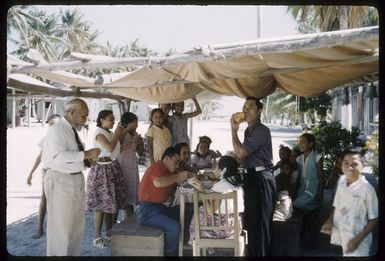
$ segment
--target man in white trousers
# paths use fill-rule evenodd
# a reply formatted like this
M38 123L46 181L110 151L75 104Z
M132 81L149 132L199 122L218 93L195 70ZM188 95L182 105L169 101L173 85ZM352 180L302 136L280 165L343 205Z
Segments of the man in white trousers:
M66 104L64 117L55 125L49 130L45 139L42 151L42 160L46 173L43 182L47 200L47 256L80 256L80 245L84 234L85 216L85 183L82 171L90 164L90 160L95 159L100 153L100 149L96 148L84 151L84 146L81 142L77 133L86 121L88 116L88 106L82 99L73 99Z

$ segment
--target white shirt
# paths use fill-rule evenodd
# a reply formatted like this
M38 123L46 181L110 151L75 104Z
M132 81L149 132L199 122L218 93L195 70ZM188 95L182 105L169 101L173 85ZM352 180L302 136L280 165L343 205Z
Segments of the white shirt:
M364 176L360 175L359 179L348 186L347 187L346 176L342 175L338 181L338 185L333 204L335 208L333 220L333 227L331 239L331 244L342 245L344 250L348 241L361 232L368 222L368 220L374 219L378 217L378 201L376 193L373 187L367 181ZM355 252L348 254L351 255L362 255L362 253L368 253L371 245L372 237L371 233L366 236ZM345 252L344 255L348 255Z
M113 151L111 152L107 151L96 139L96 137L99 133L100 134L106 137L106 139L110 142L112 141L114 134L113 132L109 132L103 128L97 127L93 137L93 141L94 147L100 148L101 150L99 157L111 157L112 160L114 160L119 156L120 150L120 142L118 141Z
M221 180L214 184L212 188L211 189L216 192L222 193L223 194L231 192L234 190L238 191L237 192L238 210L238 212L244 212L244 211L243 190L241 186L237 187L233 185L226 180L225 179L221 179ZM227 205L229 213L234 213L233 205L232 200L228 200L228 204ZM222 201L221 204L220 209L221 207L221 213L227 213L225 212L226 210L225 201Z
M72 128L71 124L63 116L60 121L56 124L49 128L48 132L44 140L42 155L42 162L45 168L52 169L59 172L70 173L82 172L85 168L83 161L84 159L84 152L79 150L75 139L75 135Z

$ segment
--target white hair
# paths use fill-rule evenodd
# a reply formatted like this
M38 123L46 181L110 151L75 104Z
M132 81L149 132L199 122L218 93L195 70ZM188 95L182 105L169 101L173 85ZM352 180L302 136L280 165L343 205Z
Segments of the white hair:
M74 110L78 111L82 109L82 106L84 106L87 104L82 99L76 98L71 100L65 105L65 113L69 113Z

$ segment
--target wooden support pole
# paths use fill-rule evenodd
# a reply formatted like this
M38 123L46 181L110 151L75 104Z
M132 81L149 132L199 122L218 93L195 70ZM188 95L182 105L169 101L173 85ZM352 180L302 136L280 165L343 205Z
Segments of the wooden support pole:
M16 124L16 99L14 95L12 98L12 110L11 115L12 113L11 118L11 127L14 128L15 128ZM12 89L12 94L15 94L15 89Z
M25 91L30 92L35 95L40 95L44 94L46 96L72 97L95 98L105 98L115 100L121 100L125 98L124 96L114 95L110 93L101 93L93 91L89 91L69 90L64 90L36 85L16 81L10 78L7 86L14 88Z
M27 113L26 111L27 115L27 126L30 127L31 115L31 113L33 110L32 100L30 96L28 94L27 99Z

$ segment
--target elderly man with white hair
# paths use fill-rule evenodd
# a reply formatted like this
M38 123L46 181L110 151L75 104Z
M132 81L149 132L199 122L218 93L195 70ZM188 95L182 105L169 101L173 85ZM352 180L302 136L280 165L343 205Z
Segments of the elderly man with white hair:
M85 217L85 186L84 177L82 171L89 165L89 161L96 158L100 153L100 148L95 148L84 151L84 146L81 142L77 133L86 121L88 116L88 106L82 99L73 99L66 104L64 117L56 124L50 128L44 141L42 152L42 161L46 170L46 174L43 181L45 193L46 193L48 214L47 217L47 256L76 256L80 255L80 245L84 233Z

